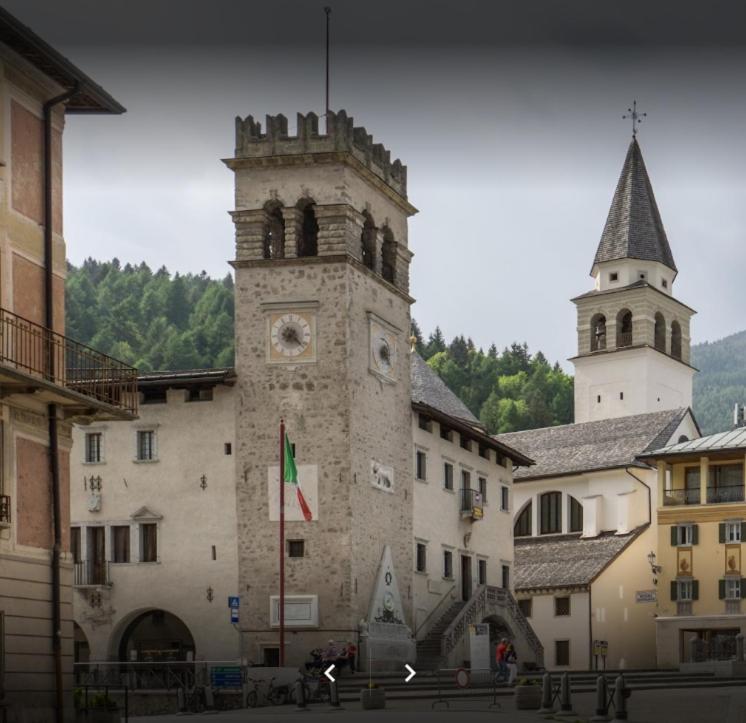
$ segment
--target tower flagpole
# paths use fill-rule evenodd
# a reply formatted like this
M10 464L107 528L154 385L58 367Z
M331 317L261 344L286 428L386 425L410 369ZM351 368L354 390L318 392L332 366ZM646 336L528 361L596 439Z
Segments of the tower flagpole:
M326 53L325 58L325 116L327 119L330 112L330 16L332 10L330 6L325 6L324 11L326 15L326 28L325 49Z
M285 503L284 499L285 483L284 479L285 473L285 426L284 419L280 419L280 465L279 516L280 578L279 611L279 665L283 668L285 661Z

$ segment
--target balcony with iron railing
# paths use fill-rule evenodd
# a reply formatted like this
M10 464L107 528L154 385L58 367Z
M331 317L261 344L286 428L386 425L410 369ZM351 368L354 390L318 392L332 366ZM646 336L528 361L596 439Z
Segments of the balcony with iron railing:
M621 332L617 333L617 342L616 347L620 348L632 346L633 342L633 335L631 331L629 332Z
M745 489L743 484L708 486L706 496L706 504L714 504L733 503L744 502L745 498ZM701 496L701 492L699 488L683 489L665 490L663 500L663 506L702 505Z
M10 525L11 521L11 499L9 495L0 495L0 527L5 527Z
M89 560L84 560L73 564L73 586L80 587L112 586L109 561Z
M482 519L483 515L483 501L481 493L477 490L463 487L460 491L460 510L462 518L470 518L474 520Z
M682 489L668 490L664 491L663 506L697 505L700 504L701 493L698 487L693 489Z
M68 408L74 413L104 416L116 419L131 419L137 415L137 372L135 368L0 307L0 382L7 394L34 393L38 399Z

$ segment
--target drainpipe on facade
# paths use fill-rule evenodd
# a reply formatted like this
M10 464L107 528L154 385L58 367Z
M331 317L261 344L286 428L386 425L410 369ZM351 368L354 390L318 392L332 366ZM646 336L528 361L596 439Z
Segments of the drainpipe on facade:
M52 581L52 640L55 676L55 723L64 723L64 690L62 664L61 597L61 582L60 565L62 542L61 507L57 408L56 404L48 404L49 454L52 505L53 543L51 567ZM72 98L79 90L77 83L74 88L45 102L43 108L44 136L44 176L43 180L44 218L45 323L46 328L52 332L54 328L53 270L53 217L52 126L53 107ZM47 337L47 372L51 379L55 379L54 357L51 337Z

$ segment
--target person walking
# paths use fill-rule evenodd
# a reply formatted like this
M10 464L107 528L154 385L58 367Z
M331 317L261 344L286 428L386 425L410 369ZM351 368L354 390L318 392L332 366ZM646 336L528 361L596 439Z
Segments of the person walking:
M355 672L355 668L357 651L357 647L353 641L348 641L346 650L347 654L348 662L351 674Z
M508 676L508 670L505 658L507 647L507 639L503 638L496 648L495 659L498 671L497 670L496 681L506 680Z
M517 677L518 667L518 662L516 650L512 642L509 642L507 646L504 659L508 669L508 685L513 686L515 683Z

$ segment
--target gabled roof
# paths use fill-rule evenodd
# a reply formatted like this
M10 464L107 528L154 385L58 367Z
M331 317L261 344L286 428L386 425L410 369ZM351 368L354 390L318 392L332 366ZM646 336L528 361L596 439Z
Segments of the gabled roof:
M594 538L583 538L576 534L546 537L516 538L514 552L515 590L528 590L585 587L592 583L637 536L647 526L643 526L627 534L619 535L612 532L605 532Z
M652 448L646 457L650 458L659 456L680 455L697 455L716 452L740 451L746 449L746 427L740 427L731 430L689 440L660 448Z
M594 261L594 265L607 261L629 258L660 262L674 271L677 271L639 145L634 137L629 147Z
M63 88L70 90L77 87L79 91L66 104L65 109L66 113L93 113L120 114L125 112L125 108L100 86L59 52L3 8L0 8L0 42L7 46Z
M666 444L686 415L691 413L686 408L573 424L502 434L497 439L512 447L517 448L536 462L532 468L515 470L514 477L516 481L576 474L586 472L634 466L645 467L637 458L641 454Z
M417 352L411 352L411 396L413 402L423 404L433 408L449 416L474 424L481 426L479 421L459 398L431 368Z

